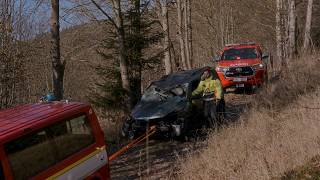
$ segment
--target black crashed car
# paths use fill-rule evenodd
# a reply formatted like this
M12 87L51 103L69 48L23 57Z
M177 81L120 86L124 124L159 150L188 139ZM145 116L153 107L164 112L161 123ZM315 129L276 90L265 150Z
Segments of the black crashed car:
M198 69L183 71L164 76L160 80L152 82L148 88L144 92L141 99L133 109L129 117L125 121L122 127L122 135L131 138L131 139L144 132L149 127L156 125L157 131L163 135L170 137L178 137L184 135L193 129L201 128L204 123L202 103L201 99L191 99L192 91L196 89L201 79L202 73L211 67L205 67ZM218 77L215 71L212 69L214 76Z

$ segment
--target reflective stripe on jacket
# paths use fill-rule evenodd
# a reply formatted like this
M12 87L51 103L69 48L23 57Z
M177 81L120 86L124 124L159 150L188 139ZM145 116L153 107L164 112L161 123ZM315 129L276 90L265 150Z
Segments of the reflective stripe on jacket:
M203 97L204 96L208 94L214 93L217 100L218 99L222 99L223 97L223 91L222 86L220 80L216 79L212 79L211 77L207 79L200 82L197 88L192 92L192 96L200 95L202 93Z

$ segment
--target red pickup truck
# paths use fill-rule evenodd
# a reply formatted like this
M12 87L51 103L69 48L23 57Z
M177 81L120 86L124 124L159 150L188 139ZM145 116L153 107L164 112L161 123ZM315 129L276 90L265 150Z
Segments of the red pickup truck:
M268 54L263 54L260 46L254 43L241 43L239 44L230 44L225 46L221 54L213 58L217 64L215 68L221 81L222 85L224 89L231 88L250 88L263 85L267 78L267 65L265 61L268 57Z

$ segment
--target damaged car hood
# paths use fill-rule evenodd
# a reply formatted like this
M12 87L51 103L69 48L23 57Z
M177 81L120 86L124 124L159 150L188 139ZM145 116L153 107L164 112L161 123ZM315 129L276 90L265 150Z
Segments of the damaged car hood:
M169 114L173 112L177 112L183 110L187 105L187 99L183 98L176 96L177 97L172 97L167 100L168 101L154 102L144 102L142 101L137 104L133 110L131 114L132 117L137 120L143 120L148 121L152 119L158 119L163 118Z

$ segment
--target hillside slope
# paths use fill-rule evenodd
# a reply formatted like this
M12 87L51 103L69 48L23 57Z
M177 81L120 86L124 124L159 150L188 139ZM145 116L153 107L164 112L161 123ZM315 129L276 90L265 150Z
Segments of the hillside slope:
M243 115L238 123L229 126L212 133L207 140L208 147L202 150L200 155L190 156L182 162L179 174L181 179L270 179L276 177L280 177L287 171L304 164L312 158L320 153L320 94L319 83L320 73L317 72L319 59L315 56L299 60L283 73L279 79L265 90L259 93L256 99L256 103L252 105L248 112Z
M96 50L100 45L101 42L104 38L104 33L103 26L100 26L94 23L82 25L63 30L61 33L61 60L66 61L65 80L65 97L78 101L87 101L87 96L92 90L92 85L97 79L95 67L103 62L103 58L97 54ZM32 92L31 97L31 101L35 101L41 95L46 93L52 89L52 76L50 52L50 39L48 34L45 34L40 37L38 37L31 42L32 46L32 51L27 69L31 69L28 73L28 80L32 86L30 90Z

